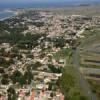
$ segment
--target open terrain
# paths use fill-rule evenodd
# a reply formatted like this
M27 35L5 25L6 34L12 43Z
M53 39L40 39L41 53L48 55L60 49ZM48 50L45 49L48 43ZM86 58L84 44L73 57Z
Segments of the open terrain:
M49 11L53 12L57 14L61 14L62 16L62 14L67 15L74 15L72 14L79 15L86 15L95 16L99 16L100 14L100 5L93 5L89 6L76 6L68 7L56 8L50 7L52 8L32 8L32 10L36 10Z
M10 18L0 22L0 71L1 75L0 79L1 83L0 88L2 91L2 95L8 98L17 98L16 95L20 97L19 93L25 92L25 98L32 94L34 88L35 94L36 92L35 98L39 98L40 92L44 92L46 100L48 99L52 100L53 98L57 98L60 93L60 97L64 97L69 100L96 100L96 94L100 99L100 89L99 91L100 85L98 84L100 81L100 74L99 76L100 68L100 40L100 27L99 6L82 6L80 7L57 8L37 9L16 9L21 13L18 15ZM17 91L17 93L13 92L13 94L10 90ZM60 99L55 99L58 100Z

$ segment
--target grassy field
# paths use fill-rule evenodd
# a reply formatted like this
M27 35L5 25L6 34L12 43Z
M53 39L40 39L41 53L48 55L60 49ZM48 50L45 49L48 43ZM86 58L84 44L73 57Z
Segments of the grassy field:
M74 67L73 68L72 59L72 49L65 48L63 49L62 49L56 53L54 54L54 58L57 60L61 59L65 59L66 61L65 65L63 66L65 66L62 72L62 76L60 78L57 83L57 85L61 90L65 96L65 100L68 100L66 99L71 100L88 100L87 96L86 98L85 95L82 90L78 80L77 77L76 71Z
M71 49L65 48L59 51L53 55L55 59L59 60L60 59L64 59L69 56L71 55Z
M83 92L76 77L76 72L72 65L70 66L68 66L66 65L63 71L63 73L62 77L58 80L60 89L61 89L65 96L65 100L90 100L86 97L85 97Z

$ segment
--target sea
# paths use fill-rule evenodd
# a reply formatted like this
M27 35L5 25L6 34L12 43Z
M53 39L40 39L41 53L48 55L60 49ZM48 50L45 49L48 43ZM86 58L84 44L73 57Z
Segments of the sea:
M5 11L1 11L0 14L0 20L2 20L11 16L14 16L14 13L12 12Z

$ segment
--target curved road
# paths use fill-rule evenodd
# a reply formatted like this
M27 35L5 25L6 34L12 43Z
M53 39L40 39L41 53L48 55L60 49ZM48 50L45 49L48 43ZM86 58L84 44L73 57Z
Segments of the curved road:
M80 67L79 63L79 59L78 56L79 58L78 52L79 54L79 49L77 48L78 49L73 49L73 65L75 69L76 75L76 77L80 85L81 89L82 89L84 94L86 94L84 95L90 99L88 100L97 100L97 99L96 95L93 94L88 83L85 79L83 75L81 74L79 69Z

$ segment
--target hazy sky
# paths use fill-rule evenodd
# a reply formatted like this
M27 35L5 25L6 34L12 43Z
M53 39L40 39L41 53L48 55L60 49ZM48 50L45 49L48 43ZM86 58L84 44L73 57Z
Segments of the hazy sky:
M85 2L90 1L100 1L98 0L0 0L0 3L9 3L7 2L12 3L16 2L14 3L19 2L24 2L22 3L27 2L73 2L71 1L75 2L76 1L83 2L87 1Z
M32 7L53 7L57 6L61 7L60 6L72 5L76 4L75 5L83 3L89 3L93 4L94 3L99 4L100 2L100 0L0 0L0 9L5 8L17 8Z

